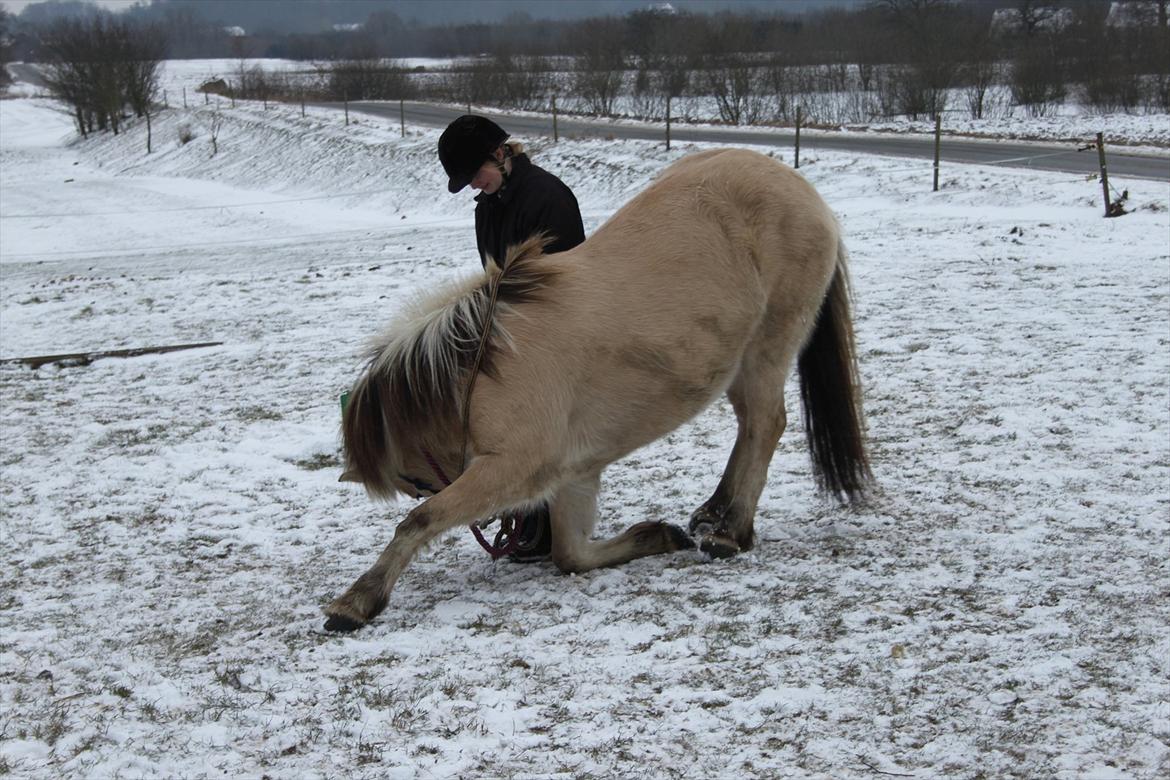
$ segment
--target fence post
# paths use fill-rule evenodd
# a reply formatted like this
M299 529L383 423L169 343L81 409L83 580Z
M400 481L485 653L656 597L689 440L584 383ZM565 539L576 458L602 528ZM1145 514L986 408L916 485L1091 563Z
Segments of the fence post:
M305 98L305 94L303 88L300 92L300 101L301 113L303 119L306 113Z
M401 135L404 139L405 135L405 126L404 103L404 99L400 99L400 121Z
M149 107L146 112L147 132L147 150L148 154L152 153L152 128Z
M1109 217L1113 215L1113 210L1110 198L1105 153L1104 148L1103 133L1099 132L1096 137L1096 144L1098 149L1100 174L1104 201L1105 217Z
M935 115L935 129L933 171L933 191L937 192L939 189L940 148L941 144L941 112Z
M343 97L344 102L345 118L345 126L349 125L348 97L347 94Z
M797 105L796 109L795 140L794 168L798 169L800 166L800 133L802 118L802 111L801 106Z
M204 92L205 100L205 105L209 104L209 94L208 92Z
M186 88L184 85L183 90L183 103L184 109L188 109L187 96Z
M666 150L671 150L671 97L668 93L666 104L666 134L665 138L666 142Z
M551 104L553 124L554 143L559 142L559 135L558 118L556 102L556 95L551 95Z

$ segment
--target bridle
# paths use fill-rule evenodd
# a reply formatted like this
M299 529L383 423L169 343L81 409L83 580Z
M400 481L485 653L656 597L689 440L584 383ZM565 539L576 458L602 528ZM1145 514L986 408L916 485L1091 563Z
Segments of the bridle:
M485 527L493 522L493 518L471 523L469 527L477 541L494 560L510 554L518 548L520 539L519 532L519 517L516 513L510 516L503 516L499 517L501 526L495 536L493 541L489 543L481 531L481 527ZM430 451L425 448L419 448L428 464L445 488L452 483Z
M471 395L482 365L488 339L494 319L500 283L506 270L506 264L490 283L489 299L484 325L461 406L463 422L462 467L461 472L466 469L467 455L470 433L470 409ZM491 544L487 541L480 529L492 523L494 518L473 522L469 526L477 541L494 560L510 554L516 550L520 541L520 523L518 514L500 517L500 528ZM420 451L437 478L446 487L453 484L431 452L424 447L420 447Z

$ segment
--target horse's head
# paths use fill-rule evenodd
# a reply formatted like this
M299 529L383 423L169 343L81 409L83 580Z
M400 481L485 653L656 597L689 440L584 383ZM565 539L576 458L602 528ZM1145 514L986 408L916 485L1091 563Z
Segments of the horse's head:
M342 423L346 463L344 480L362 482L374 497L391 498L400 493L416 497L434 494L462 471L464 444L463 404L469 384L478 373L494 377L493 357L498 350L511 348L511 336L501 324L501 314L540 297L559 272L554 266L538 263L547 238L538 236L510 249L502 270L492 262L484 274L443 287L406 309L370 349L368 366L350 392Z
M405 453L399 453L400 467L393 471L375 476L374 483L379 482L393 489L388 496L384 487L377 492L383 497L389 498L399 493L415 499L426 498L436 494L450 483L449 473L458 474L458 472L450 472L438 464L438 460L429 450L420 458L411 458ZM357 468L347 464L338 481L349 482L357 482L369 485Z
M403 386L368 368L352 389L342 419L345 465L341 480L362 483L371 495L378 498L391 499L401 494L415 498L427 497L438 492L461 472L463 458L461 427L447 410L435 410L431 414L403 401Z

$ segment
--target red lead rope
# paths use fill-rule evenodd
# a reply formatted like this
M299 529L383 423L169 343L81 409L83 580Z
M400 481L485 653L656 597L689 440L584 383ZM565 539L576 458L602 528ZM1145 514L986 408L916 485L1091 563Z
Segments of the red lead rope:
M471 394L477 378L491 331L501 281L507 270L507 262L504 266L490 282L489 301L483 331L480 337L474 363L462 402L463 424L463 466L467 461L467 448L469 439ZM476 539L494 560L514 552L519 546L522 522L519 515L500 518L500 528L491 544L486 541L477 523L472 523L470 527ZM422 453L435 474L445 486L450 486L451 482L433 457L426 449L422 449Z
M493 542L489 543L482 533L477 523L471 523L469 527L477 541L494 560L510 554L516 550L519 544L519 519L517 515L510 518L500 518L501 526L496 534ZM450 481L441 467L430 452L425 448L421 450L428 464L445 487L451 485Z

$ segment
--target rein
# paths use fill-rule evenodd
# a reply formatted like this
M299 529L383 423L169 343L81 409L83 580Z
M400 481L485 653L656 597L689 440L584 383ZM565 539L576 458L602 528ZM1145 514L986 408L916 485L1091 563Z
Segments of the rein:
M490 283L489 301L482 332L461 406L463 420L462 471L466 469L468 447L470 435L470 407L472 391L481 368L494 318L500 284L505 272L506 265ZM492 519L472 523L469 527L477 541L494 560L508 555L517 549L520 539L519 515L500 518L501 526L491 544L487 541L480 529L490 523ZM452 483L431 453L423 447L421 451L428 464L446 488Z
M489 543L483 535L480 522L472 523L469 527L477 541L494 560L512 553L518 548L520 538L519 531L518 515L501 518L501 527L497 532L493 541ZM445 487L452 483L429 450L422 447L421 451L428 464ZM485 526L492 521L481 521Z

